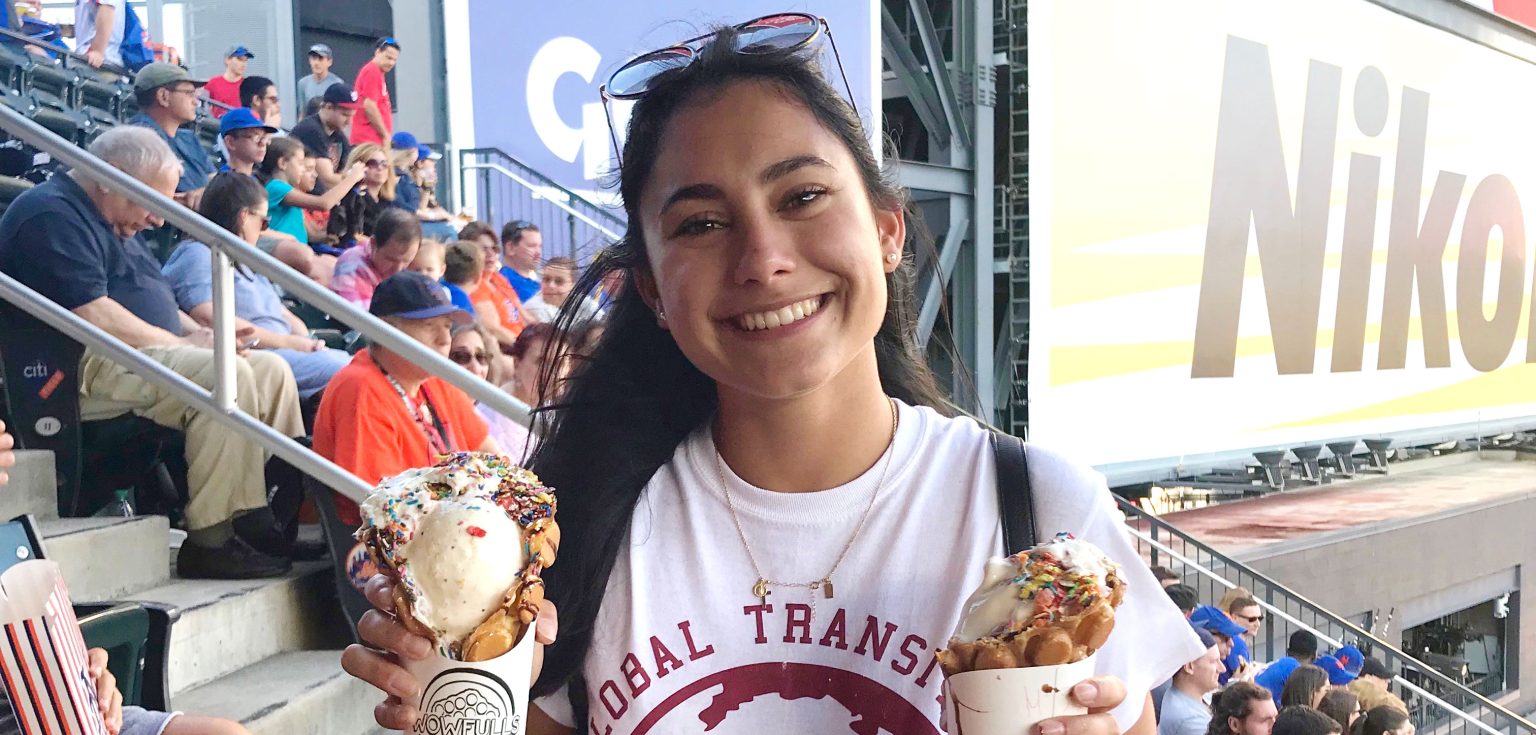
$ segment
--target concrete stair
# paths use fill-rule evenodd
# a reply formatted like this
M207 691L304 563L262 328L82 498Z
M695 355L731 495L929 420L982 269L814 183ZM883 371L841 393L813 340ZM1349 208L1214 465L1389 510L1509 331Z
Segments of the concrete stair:
M334 594L330 561L298 563L290 574L273 579L241 581L185 580L174 577L167 519L160 517L58 519L54 466L51 452L20 451L8 485L0 493L0 521L30 512L44 537L45 555L60 564L75 601L139 600L171 605L180 610L180 620L173 626L169 654L169 681L174 708L192 714L218 716L239 721L257 735L299 734L358 735L380 732L371 712L383 696L340 671L340 651L351 639Z

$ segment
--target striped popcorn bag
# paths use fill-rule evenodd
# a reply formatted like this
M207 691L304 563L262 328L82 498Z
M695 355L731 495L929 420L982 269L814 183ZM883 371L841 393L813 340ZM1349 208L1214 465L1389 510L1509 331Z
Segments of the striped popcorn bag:
M16 565L0 576L0 650L0 673L22 735L107 735L93 684L88 676L86 647L58 564L44 560L31 560Z

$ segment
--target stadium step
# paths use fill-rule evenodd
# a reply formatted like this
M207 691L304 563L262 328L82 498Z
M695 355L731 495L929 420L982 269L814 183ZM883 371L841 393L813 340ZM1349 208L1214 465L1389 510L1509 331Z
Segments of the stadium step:
M214 580L173 580L162 586L131 595L131 599L174 605L182 615L173 628L169 652L169 684L172 695L189 691L278 655L309 649L337 647L349 639L335 595L329 562L298 563L289 575L265 580L218 581ZM333 656L331 667L338 667Z
M170 576L168 539L170 526L164 516L55 519L38 521L47 558L59 563L73 599L78 602L113 600L165 584Z
M217 716L239 721L255 735L364 735L381 731L373 718L373 707L383 698L372 687L343 673L339 666L340 650L311 650L278 654L174 697L173 704L176 709L201 715Z
M57 518L57 484L54 455L51 451L33 450L19 450L15 452L16 465L8 470L10 481L0 493L0 520L9 520L23 514L29 513L39 520Z

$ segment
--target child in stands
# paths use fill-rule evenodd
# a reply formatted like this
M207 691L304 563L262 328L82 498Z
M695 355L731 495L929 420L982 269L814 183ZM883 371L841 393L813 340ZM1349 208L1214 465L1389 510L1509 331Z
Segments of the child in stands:
M445 266L445 245L439 240L428 238L424 238L408 270L424 274L435 281L441 280L444 274Z
M538 293L525 304L525 312L532 320L540 322L553 322L566 302L578 275L577 263L572 259L565 257L555 257L546 262L541 278L541 287ZM587 321L597 316L598 308L595 300L584 296L576 307L575 322Z

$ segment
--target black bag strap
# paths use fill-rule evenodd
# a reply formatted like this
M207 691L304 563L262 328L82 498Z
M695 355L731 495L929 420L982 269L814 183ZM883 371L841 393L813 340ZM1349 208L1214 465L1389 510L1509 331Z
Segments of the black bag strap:
M991 436L997 464L997 491L1003 527L1005 554L1010 555L1028 548L1037 543L1038 537L1033 511L1032 488L1029 476L1024 442L1017 437L994 431Z

